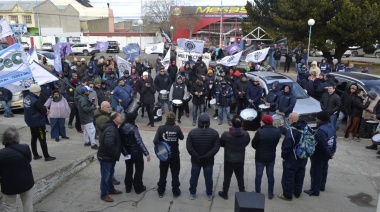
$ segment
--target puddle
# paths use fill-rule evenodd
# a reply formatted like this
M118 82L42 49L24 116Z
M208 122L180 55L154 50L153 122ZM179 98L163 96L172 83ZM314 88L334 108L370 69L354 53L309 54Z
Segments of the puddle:
M375 207L375 205L372 205L371 202L373 201L373 197L370 195L363 193L358 193L358 194L346 196L351 200L349 201L361 207Z

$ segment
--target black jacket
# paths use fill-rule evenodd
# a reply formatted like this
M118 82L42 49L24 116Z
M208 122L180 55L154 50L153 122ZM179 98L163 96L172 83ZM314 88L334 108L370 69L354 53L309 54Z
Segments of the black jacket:
M171 152L171 159L179 159L179 144L178 140L183 140L184 136L179 126L176 126L174 122L167 122L163 125L159 126L156 132L153 142L156 144L162 141L164 141L170 146Z
M275 111L277 109L276 106L278 97L280 93L279 88L279 81L274 81L272 84L272 85L275 84L275 89L270 90L266 98L266 100L269 104L270 102L270 109L271 111Z
M170 78L171 78L172 81L174 81L176 77L178 71L178 67L175 65L170 65L167 70L168 73Z
M334 92L333 94L329 95L329 93L327 93L323 94L321 99L320 102L321 107L322 111L327 111L329 115L331 115L340 110L341 102L340 97Z
M205 97L208 96L209 92L207 88L202 81L202 84L198 85L197 83L194 83L191 90L191 94L193 95L193 99L192 100L193 104L198 105L204 104L205 102ZM196 95L195 92L199 92L198 93L202 92L202 95Z
M247 91L249 84L250 86L250 82L247 79L245 82L241 81L241 78L236 84L236 86L234 90L234 94L239 98L244 98L245 100ZM239 96L238 92L242 92L243 93Z
M166 90L169 91L172 83L171 78L170 79L169 75L165 74L163 75L159 74L155 77L154 82L155 86L157 91L158 92L162 90Z
M0 150L0 169L1 187L1 191L3 194L10 195L20 194L29 190L34 186L34 180L32 170L30 163L32 159L30 148L27 144L14 144L4 148Z
M210 117L206 114L200 114L198 121L198 128L192 129L189 133L187 138L186 145L187 150L191 157L191 162L194 163L203 165L214 164L214 157L217 153L219 151L220 147L219 135L217 131L209 127L210 123Z
M250 141L250 137L249 133L243 130L243 128L230 128L229 131L225 131L222 135L220 141L220 146L225 148L224 153L224 160L227 162L244 162L245 160L245 150Z
M282 55L280 50L276 50L273 55L274 59L276 60L280 60Z
M123 124L119 127L119 132L122 140L123 146L127 152L131 154L132 156L135 155L144 154L145 156L149 155L149 153L143 142L137 126L133 124L127 123Z
M277 128L276 128L272 125L264 125L257 131L251 143L253 148L256 149L255 160L262 163L268 163L273 162L275 161L276 153L276 147L279 142L280 138L280 134Z
M153 81L148 78L146 81L146 83L150 83L150 87L146 87L145 84L143 86L140 93L143 97L142 103L147 104L154 104L155 100L155 95L154 97L156 90Z
M350 115L351 113L351 105L353 97L356 95L354 91L354 93L350 93L350 85L347 90L342 93L340 97L341 101L341 106L340 111L341 111L346 114ZM352 85L356 85L357 86L356 84L352 84Z
M363 110L364 110L369 107L370 101L367 101L366 104L363 105L363 99L355 94L354 95L352 98L351 109L351 113L350 115L354 117L361 117L362 115Z
M122 151L122 144L120 135L118 131L117 125L112 121L110 121L112 120L108 121L102 125L101 130L103 132L100 136L99 143L99 148L97 154L97 156L98 160L111 162L118 161L120 157L120 155Z

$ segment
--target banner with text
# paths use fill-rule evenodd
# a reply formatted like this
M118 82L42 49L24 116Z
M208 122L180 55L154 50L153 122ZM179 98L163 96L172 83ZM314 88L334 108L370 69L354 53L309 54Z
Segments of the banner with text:
M6 18L5 17L0 20L0 39L4 38L5 37L13 35L13 32Z
M211 58L210 54L205 53L205 54L192 53L186 52L180 52L182 53L177 53L176 62L177 66L184 66L185 64L188 60L188 56L192 56L192 60L196 61L200 58L202 58L202 60L206 65L206 67L210 67L209 66L211 59Z
M0 51L0 87L23 79L30 78L32 75L30 69L28 65L28 60L27 56L22 47L21 43L16 43Z

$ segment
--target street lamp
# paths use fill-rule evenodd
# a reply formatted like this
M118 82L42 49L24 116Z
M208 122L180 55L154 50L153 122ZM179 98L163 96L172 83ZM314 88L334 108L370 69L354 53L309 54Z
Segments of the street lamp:
M173 41L174 32L174 28L172 25L170 28L171 37L172 43Z
M141 36L142 30L143 20L139 19L137 22L137 23L140 27L140 48L142 48L141 45L142 45L141 40Z
M310 47L310 43L312 30L312 26L315 24L315 20L313 19L309 19L308 21L308 25L310 26L309 30L309 34L308 47L308 52L306 64L308 64L309 55Z

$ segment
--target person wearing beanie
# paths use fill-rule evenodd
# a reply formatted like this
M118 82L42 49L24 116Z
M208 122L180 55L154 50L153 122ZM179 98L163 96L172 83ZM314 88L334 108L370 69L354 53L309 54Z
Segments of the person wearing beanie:
M305 63L303 63L296 69L297 71L297 81L302 82L300 81L306 80L308 76L306 75L309 74L309 71Z
M168 171L170 166L172 177L172 191L175 198L181 194L181 190L179 189L180 183L179 177L180 167L180 163L179 140L183 140L184 136L180 127L175 124L176 116L173 112L169 112L167 115L165 124L158 127L153 142L155 145L161 142L165 142L169 145L171 153L171 158L167 161L160 161L159 167L160 171L160 175L159 180L157 184L158 186L157 191L160 198L162 198L166 189L166 180Z
M160 93L160 91L164 91L169 92L172 82L170 77L169 75L165 73L165 67L160 65L158 73L160 73L155 76L154 82L156 89L157 92ZM166 113L165 112L165 103L167 104L168 110L169 111L171 111L171 104L168 97L168 93L165 98L165 96L160 97L160 95L159 94L158 101L161 106L162 114Z
M205 180L207 200L212 202L213 196L213 175L214 157L218 152L220 148L220 144L219 133L214 129L210 127L210 117L204 113L199 116L198 121L198 127L191 130L188 135L186 142L186 146L187 150L191 157L191 169L190 186L189 190L190 192L189 197L192 201L196 198L196 194L199 176L202 167Z
M207 101L207 97L209 92L208 88L207 88L202 79L203 78L199 78L199 80L198 78L192 87L191 92L191 93L193 96L192 103L193 101L193 112L192 117L193 115L193 120L192 125L195 127L198 116L198 111L199 109L199 114L203 113L205 109L205 101Z
M245 154L246 148L250 141L250 136L248 132L244 131L243 126L243 120L239 115L235 115L232 119L232 126L228 131L224 131L220 139L220 146L224 148L224 177L222 191L218 191L218 195L224 199L228 200L228 192L230 185L232 175L234 172L238 183L239 192L245 192L244 175Z
M130 193L133 187L137 195L147 190L143 183L144 161L143 156L146 156L147 162L150 162L150 156L149 152L145 146L135 122L137 114L133 113L126 113L124 122L120 125L119 130L121 137L123 146L128 153L129 153L131 157L129 160L125 160L126 167L126 171L124 183L125 183L126 193Z
M285 136L282 143L281 152L281 156L283 163L283 170L281 183L283 191L278 197L284 200L291 201L294 193L295 198L299 198L301 194L306 170L305 169L307 162L308 158L302 158L295 156L294 149L295 145L299 143L294 141L300 141L305 126L307 126L307 122L299 119L299 114L294 112L289 115L289 124L292 126L286 130Z
M252 147L256 150L255 155L256 176L255 179L255 193L261 193L261 182L263 173L265 167L267 175L268 181L268 198L272 199L274 195L273 191L275 179L274 178L274 167L276 155L276 148L279 142L281 136L278 130L273 125L273 120L272 116L268 115L264 115L261 119L261 127L256 133L251 143Z
M315 143L316 143L314 154L310 158L311 164L310 171L311 181L311 185L309 190L305 190L303 191L311 196L319 196L320 191L325 191L328 172L328 163L331 158L332 160L336 150L336 132L329 122L329 115L327 111L322 111L317 114L316 122L317 120L317 130L314 134Z
M197 77L206 76L208 71L207 67L204 62L200 61L199 66L196 67L196 71L195 72Z
M221 81L221 85L217 87L216 94L215 93L216 102L217 106L218 104L218 117L219 121L218 123L220 126L223 122L223 113L226 113L226 116L228 124L230 127L232 125L230 115L230 106L232 102L233 91L231 87L225 82L227 81Z
M372 120L372 114L374 114L374 109L378 102L380 98L376 92L371 90L367 94L367 96L363 102L363 104L366 104L370 99L372 100L370 104L367 109L363 110L360 126L359 130L359 134L358 132L360 138L372 138L373 134L373 125L367 123L368 120ZM377 150L377 145L375 145L376 147Z
M187 87L183 81L183 79L181 75L177 75L177 77L170 89L169 96L169 101L171 102L174 100L180 100L182 101L182 105L173 105L173 111L177 116L178 114L178 118L177 122L180 123L181 123L181 118L184 108L183 101L184 103L184 97L187 92L188 92ZM178 113L177 111L178 109Z
M29 89L29 94L25 97L23 102L24 104L24 119L26 123L30 129L31 135L31 147L33 155L33 159L36 160L43 158L38 154L37 147L37 139L39 140L42 151L46 161L51 161L57 159L49 155L46 140L46 126L45 117L50 111L44 106L39 97L41 93L41 87L36 84L32 84Z
M334 128L335 128L337 119L337 115L338 115L340 107L341 107L341 101L339 96L335 91L335 86L333 85L329 85L327 88L327 93L324 93L321 98L320 101L320 103L322 111L327 111L329 115L329 121Z
M178 66L177 68L175 60L172 60L170 63L169 68L168 66L167 72L169 76L170 77L172 82L175 82L176 80L176 76L178 72Z

